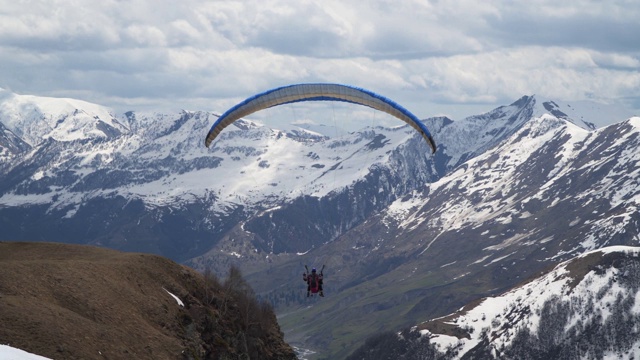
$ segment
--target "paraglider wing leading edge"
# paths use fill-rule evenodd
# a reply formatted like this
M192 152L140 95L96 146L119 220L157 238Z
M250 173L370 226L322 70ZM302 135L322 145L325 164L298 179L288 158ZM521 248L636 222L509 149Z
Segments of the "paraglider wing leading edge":
M370 107L389 114L407 123L420 133L430 146L432 152L436 152L436 145L428 129L416 116L397 103L383 96L361 88L338 84L311 83L313 84L298 84L280 87L255 95L234 106L221 115L211 128L206 137L205 144L208 148L221 131L235 121L246 116L258 111L275 106L291 103L305 101L342 101Z

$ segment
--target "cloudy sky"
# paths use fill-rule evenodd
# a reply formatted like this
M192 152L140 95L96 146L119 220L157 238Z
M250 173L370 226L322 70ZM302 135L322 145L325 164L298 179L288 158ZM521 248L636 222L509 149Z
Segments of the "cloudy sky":
M447 115L457 119L508 104L525 95L536 95L563 101L590 100L622 104L640 115L640 2L636 0L530 0L526 1L426 0L241 0L0 0L0 87L19 94L76 98L112 107L115 111L181 109L222 111L253 94L282 85L301 82L339 82L366 88L395 100L420 117Z

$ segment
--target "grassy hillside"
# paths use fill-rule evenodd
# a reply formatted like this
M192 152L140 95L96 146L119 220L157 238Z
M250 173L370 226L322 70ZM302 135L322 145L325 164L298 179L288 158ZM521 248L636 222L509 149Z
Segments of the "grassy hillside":
M266 359L296 359L292 349L283 341L281 332L271 308L256 301L251 290L238 272L232 272L228 280L221 282L159 256L122 252L87 246L46 243L0 242L0 342L50 358L209 359L238 359L246 357Z

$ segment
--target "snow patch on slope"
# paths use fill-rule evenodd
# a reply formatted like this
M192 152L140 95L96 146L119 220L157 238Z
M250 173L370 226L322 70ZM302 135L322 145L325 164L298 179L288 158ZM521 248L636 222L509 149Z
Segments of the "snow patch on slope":
M568 320L570 325L599 315L603 323L611 314L611 310L606 307L606 303L614 303L616 298L620 296L626 297L633 296L636 300L635 313L640 315L640 293L631 293L612 280L621 275L619 269L611 266L601 273L591 269L578 283L567 267L578 259L597 253L607 254L616 253L624 253L634 257L640 257L640 247L614 246L585 253L577 258L561 263L552 271L541 277L499 296L486 298L478 305L469 309L464 308L457 314L441 318L448 324L464 330L470 338L459 338L452 336L432 333L428 330L421 330L422 334L430 337L430 341L442 351L454 347L458 349L461 356L480 344L484 333L488 333L494 349L503 349L510 344L519 330L526 329L532 333L537 333L540 326L540 315L546 302L552 298L575 299L579 303L586 303L595 293L599 294L597 314L584 312L584 309L575 309L574 316ZM500 356L494 352L494 356Z

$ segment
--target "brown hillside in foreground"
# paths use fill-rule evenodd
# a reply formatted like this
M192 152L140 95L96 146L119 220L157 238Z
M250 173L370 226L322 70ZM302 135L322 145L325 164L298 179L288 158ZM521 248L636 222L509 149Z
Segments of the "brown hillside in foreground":
M159 256L121 252L88 246L48 243L0 242L0 344L7 344L40 355L55 359L232 359L249 357L253 359L296 359L292 349L284 342L273 312L269 309L259 312L261 320L251 321L250 302L245 298L231 298L229 289L219 284L208 287L204 277L195 271ZM168 291L181 299L185 306L181 307Z

